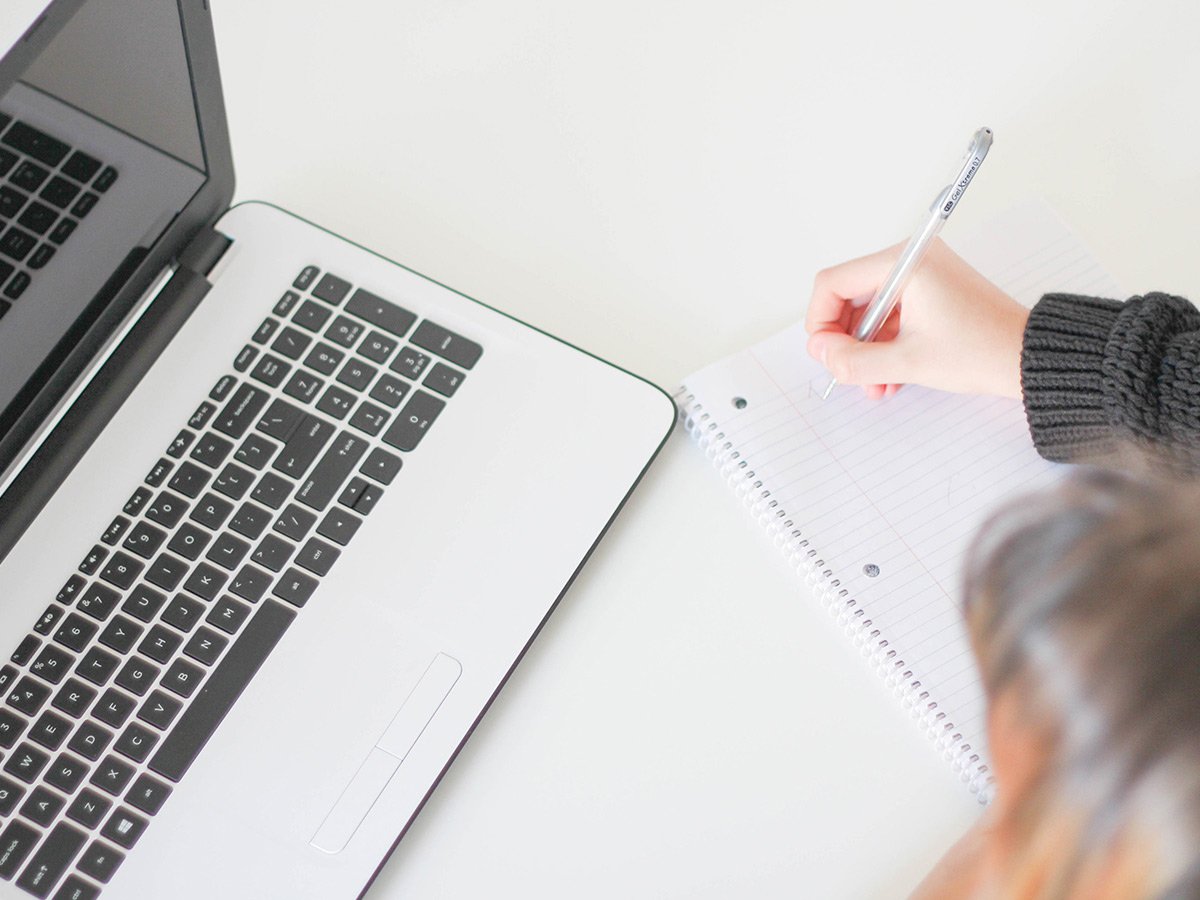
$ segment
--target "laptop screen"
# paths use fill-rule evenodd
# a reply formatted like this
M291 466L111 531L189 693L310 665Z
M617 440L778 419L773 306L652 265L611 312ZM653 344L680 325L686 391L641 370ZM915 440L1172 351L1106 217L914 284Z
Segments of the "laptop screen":
M179 10L174 0L88 0L80 5L0 97L0 437L7 433L47 379L105 309L121 286L209 177Z

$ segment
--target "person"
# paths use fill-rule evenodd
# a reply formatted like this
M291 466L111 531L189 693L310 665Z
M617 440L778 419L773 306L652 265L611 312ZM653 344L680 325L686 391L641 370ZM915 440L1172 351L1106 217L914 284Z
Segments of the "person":
M1152 448L1191 469L1200 469L1200 314L1185 298L1154 292L1124 301L1049 293L1029 311L984 278L939 239L930 250L877 339L865 344L850 337L870 295L887 275L902 249L898 246L824 270L816 278L806 320L809 352L842 384L862 386L869 397L890 396L906 382L949 391L1023 398L1033 443L1042 456L1057 461L1096 461L1128 447Z

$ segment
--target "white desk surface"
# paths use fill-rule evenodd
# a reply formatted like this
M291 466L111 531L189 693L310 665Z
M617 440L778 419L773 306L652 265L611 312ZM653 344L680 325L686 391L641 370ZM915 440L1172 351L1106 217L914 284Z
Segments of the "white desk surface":
M1130 290L1164 289L1200 297L1195 247L1200 196L1200 57L1194 51L1200 6L1187 2L884 3L519 0L223 1L214 10L241 198L267 198L664 385L801 317L816 269L902 239L981 123L996 129L995 150L947 233L948 237L1033 194L1048 198ZM371 897L902 897L977 813L977 805L794 579L692 446L677 433L383 871Z

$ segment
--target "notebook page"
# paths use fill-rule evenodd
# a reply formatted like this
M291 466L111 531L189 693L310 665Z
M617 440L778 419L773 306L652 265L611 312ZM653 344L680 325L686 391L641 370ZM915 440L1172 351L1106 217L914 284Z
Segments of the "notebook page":
M988 513L1005 500L1049 484L1060 476L1060 468L1041 459L1033 450L1019 401L947 394L909 386L887 401L867 401L859 390L841 386L827 402L819 399L829 375L805 354L806 333L799 324L689 378L684 385L744 460L751 485L761 482L788 527L818 572L852 605L848 614L865 623L859 635L879 647L877 658L916 689L912 694L948 755L984 760L986 708L958 606L962 558L971 538ZM1049 290L1120 296L1110 277L1044 204L1033 204L1007 213L959 245L964 256L995 282L1028 305Z

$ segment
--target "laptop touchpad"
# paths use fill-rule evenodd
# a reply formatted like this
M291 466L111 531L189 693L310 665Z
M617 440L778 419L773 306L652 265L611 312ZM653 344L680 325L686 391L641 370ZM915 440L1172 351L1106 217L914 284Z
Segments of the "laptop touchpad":
M439 653L422 676L328 814L311 841L311 845L327 853L338 853L344 848L461 675L462 669L460 662L445 654Z

